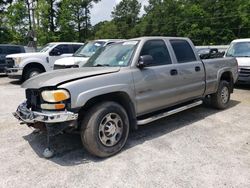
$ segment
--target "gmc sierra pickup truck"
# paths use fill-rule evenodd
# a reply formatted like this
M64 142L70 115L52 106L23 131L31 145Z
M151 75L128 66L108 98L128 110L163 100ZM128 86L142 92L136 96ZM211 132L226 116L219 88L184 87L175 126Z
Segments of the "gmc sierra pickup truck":
M92 154L99 157L106 157L114 155L124 147L128 137L129 131L137 129L139 125L147 124L181 111L200 105L206 97L210 97L211 105L218 109L224 109L228 107L234 84L238 76L237 61L233 58L214 59L201 61L191 41L186 38L162 37L143 37L133 39L108 46L98 54L91 57L84 67L77 69L59 70L39 75L25 82L21 87L26 88L26 101L19 105L14 115L19 120L28 125L47 132L48 140L58 133L74 130L81 134L83 146ZM48 146L44 151L44 157L50 157L54 154L49 140Z

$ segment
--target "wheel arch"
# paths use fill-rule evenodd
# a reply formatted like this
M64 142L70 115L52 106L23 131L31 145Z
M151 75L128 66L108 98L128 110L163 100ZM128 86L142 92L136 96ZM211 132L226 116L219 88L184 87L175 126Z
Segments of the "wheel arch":
M113 93L104 94L97 96L94 97L88 100L82 108L80 109L79 114L79 120L80 122L83 120L84 116L89 109L93 106L99 103L107 101L111 101L116 102L122 106L126 111L128 115L129 119L130 127L132 130L136 130L138 128L136 118L136 114L135 107L131 99L127 93L123 92L111 92Z
M27 64L26 64L23 69L23 73L22 76L23 78L25 74L28 69L33 68L38 68L42 70L44 72L46 72L46 70L44 66L40 63L36 62L32 62Z
M223 72L220 76L219 82L220 81L222 81L223 80L228 82L230 87L230 91L232 94L234 86L234 82L233 75L231 71L227 71Z

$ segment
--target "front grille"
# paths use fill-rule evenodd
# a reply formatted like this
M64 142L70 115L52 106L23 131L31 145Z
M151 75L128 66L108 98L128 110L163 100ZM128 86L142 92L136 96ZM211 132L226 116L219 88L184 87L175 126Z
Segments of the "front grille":
M5 63L6 61L7 67L8 68L13 68L15 64L14 60L11 58L6 58Z
M242 76L250 76L250 69L242 68L240 68L239 74Z
M40 109L40 105L41 101L40 98L40 94L39 90L35 89L26 89L26 95L27 103L27 107L33 109L31 110L35 110Z

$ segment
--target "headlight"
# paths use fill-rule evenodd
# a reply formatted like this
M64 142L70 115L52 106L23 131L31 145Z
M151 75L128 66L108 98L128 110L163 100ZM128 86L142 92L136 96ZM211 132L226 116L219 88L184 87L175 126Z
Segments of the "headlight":
M18 58L14 58L15 64L17 65L21 63L21 57L16 57Z
M68 91L61 89L57 90L45 91L44 90L41 94L44 101L54 103L54 102L58 102L66 100L70 98L70 95Z

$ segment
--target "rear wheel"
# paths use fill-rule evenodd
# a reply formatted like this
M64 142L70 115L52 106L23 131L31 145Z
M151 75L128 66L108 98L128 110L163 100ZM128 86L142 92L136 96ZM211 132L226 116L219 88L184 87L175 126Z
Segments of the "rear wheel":
M129 120L127 114L125 110L122 106L117 103L113 102L104 102L97 105L92 108L88 113L85 118L82 122L82 127L81 134L82 142L85 148L92 154L99 157L107 157L111 156L115 154L121 150L125 144L127 140L129 131Z
M221 81L220 81L218 89L216 93L212 95L211 96L211 105L216 108L219 109L224 109L228 107L229 106L230 96L230 86L228 82L223 80Z
M30 78L39 74L43 72L41 69L37 68L33 67L35 68L30 68L25 71L23 77L24 81L28 80Z

